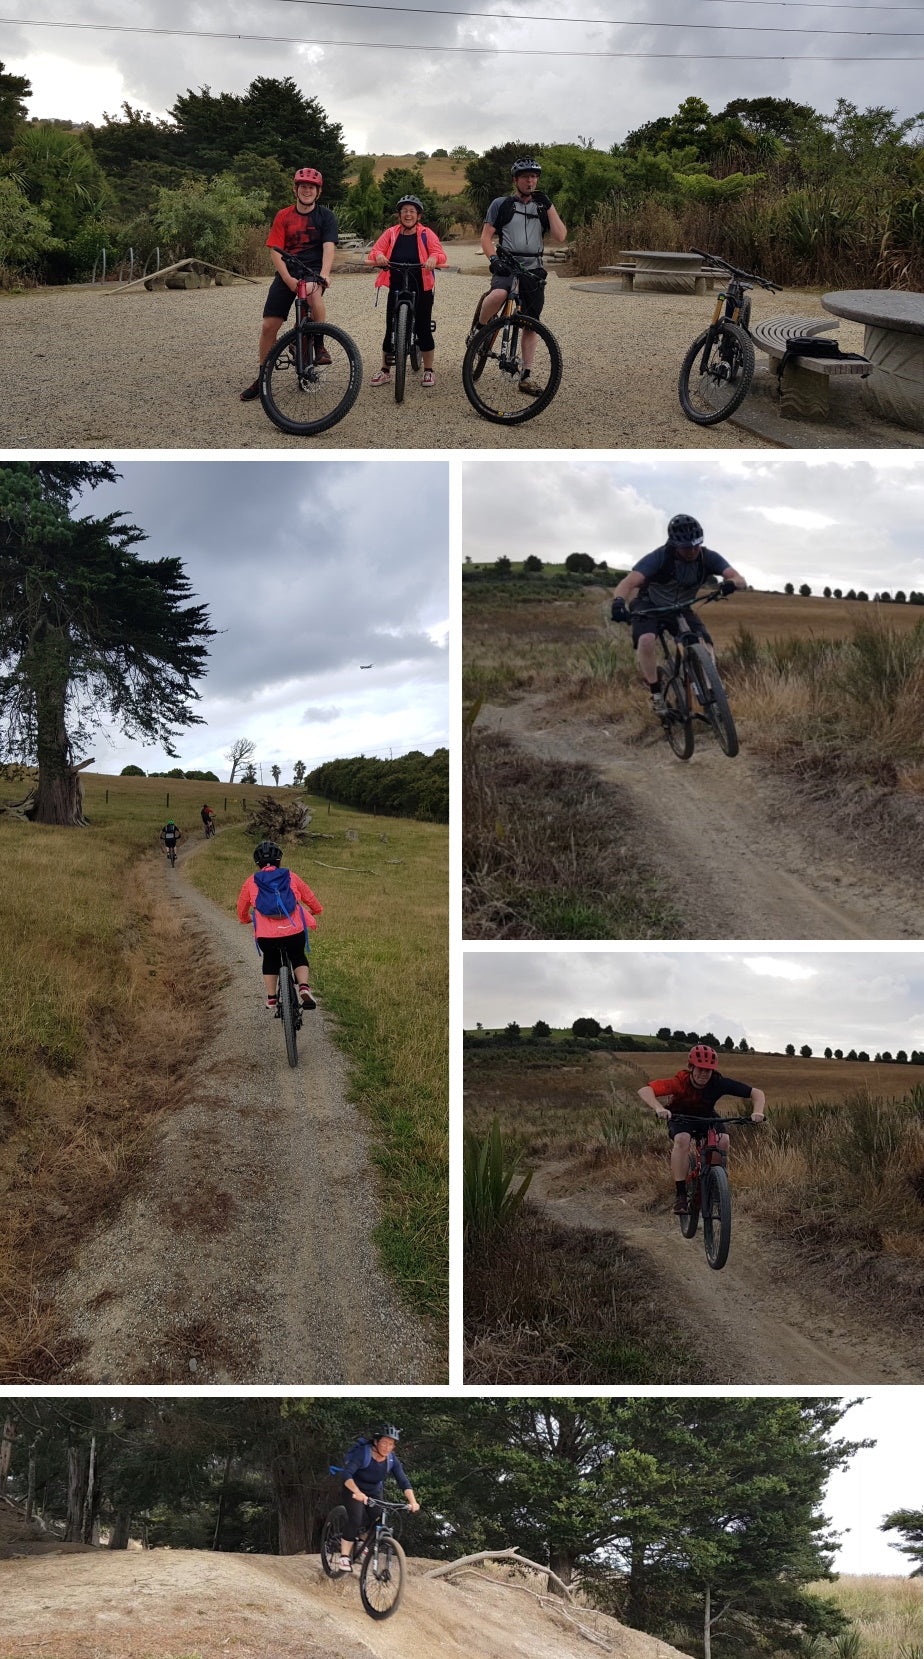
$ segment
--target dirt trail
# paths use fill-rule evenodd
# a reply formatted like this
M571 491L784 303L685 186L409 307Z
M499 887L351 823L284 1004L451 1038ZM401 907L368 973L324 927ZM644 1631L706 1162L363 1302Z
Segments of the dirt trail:
M199 893L182 874L183 852L175 870L163 861L164 890L203 949L201 978L215 998L214 1037L199 1057L182 1108L166 1117L141 1180L118 1214L89 1236L57 1296L83 1352L61 1381L122 1384L155 1382L312 1384L413 1383L442 1380L434 1348L421 1325L402 1308L379 1267L370 1236L379 1216L363 1120L345 1096L345 1066L321 1007L303 1018L297 1069L287 1063L281 1024L266 1012L259 962L249 931Z
M715 1272L706 1264L701 1228L693 1240L683 1240L675 1217L666 1209L649 1213L637 1191L619 1191L612 1176L604 1187L565 1161L539 1167L530 1186L530 1198L561 1224L608 1232L648 1256L663 1286L671 1314L708 1365L711 1380L731 1384L842 1384L913 1383L919 1381L924 1355L884 1331L875 1328L865 1299L861 1322L857 1305L839 1305L818 1276L802 1269L797 1281L791 1254L746 1217L733 1213L731 1253L724 1269Z
M873 854L838 837L828 826L813 824L804 805L788 797L785 782L768 776L759 759L743 751L730 761L707 736L687 763L679 761L656 733L641 745L629 743L620 728L584 723L564 713L543 695L526 696L507 707L485 707L478 718L481 725L506 735L535 758L585 762L624 793L652 833L643 848L646 861L662 878L698 937L705 939L881 939L924 936L924 898L911 887L889 879Z
M468 1575L453 1582L423 1576L435 1563L412 1559L403 1601L391 1619L374 1623L362 1610L356 1580L327 1580L316 1556L275 1557L175 1550L112 1552L102 1550L77 1556L0 1561L0 1595L3 1605L2 1659L171 1659L194 1652L198 1659L268 1659L443 1659L586 1659L587 1654L607 1652L619 1659L682 1659L674 1648L601 1614L579 1609L580 1618L603 1640L593 1646L552 1608L544 1608L524 1592Z

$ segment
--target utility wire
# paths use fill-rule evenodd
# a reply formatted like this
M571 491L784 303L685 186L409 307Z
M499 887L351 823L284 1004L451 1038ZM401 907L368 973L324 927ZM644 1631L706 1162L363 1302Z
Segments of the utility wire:
M701 53L624 52L605 50L544 49L424 44L343 39L327 40L313 36L304 38L222 31L187 30L81 22L77 23L21 17L0 17L0 24L172 37L234 40L239 42L426 52L430 53L530 57L604 58L638 60L688 60L814 63L864 63L869 64L906 63L924 60L905 53L898 57L859 55L824 56L819 54ZM654 25L658 27L710 27L698 25ZM909 38L896 33L883 38ZM815 31L788 31L808 34Z
M278 4L317 5L333 9L351 9L384 13L402 13L424 15L431 18L448 17L487 19L495 22L518 21L630 27L735 29L736 25L652 22L601 17L581 18L540 14L521 14L380 3L376 0L278 0ZM708 4L738 4L786 6L792 9L818 9L888 11L908 11L924 18L924 8L917 6L844 5L826 0L700 0ZM775 32L844 33L889 33L889 31L818 30L801 31L782 29ZM760 26L746 26L752 30ZM905 31L892 31L903 35ZM767 30L776 25L766 25Z

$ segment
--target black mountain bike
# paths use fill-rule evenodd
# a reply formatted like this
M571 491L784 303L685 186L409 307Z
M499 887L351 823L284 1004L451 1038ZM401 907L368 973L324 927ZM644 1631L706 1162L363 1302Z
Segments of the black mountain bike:
M404 399L408 361L414 374L420 371L422 363L422 354L417 341L415 311L416 289L407 279L411 270L423 270L421 265L388 261L387 269L400 275L404 280L394 284L395 297L393 318L394 324L392 347L394 358L394 390L395 402L400 404Z
M294 1068L298 1065L297 1044L297 1034L302 1024L302 1009L296 981L291 965L286 957L282 955L278 980L277 995L276 1017L282 1019L288 1060L290 1067Z
M714 425L731 415L741 404L751 384L755 363L754 345L749 333L751 305L748 289L755 284L771 292L777 292L777 286L757 275L738 269L719 257L692 249L711 264L723 266L731 278L717 297L713 317L708 329L694 341L687 352L680 370L678 389L681 407L687 418L698 425Z
M364 1609L373 1619L384 1620L396 1611L402 1596L406 1574L406 1558L389 1522L386 1511L408 1511L410 1505L375 1499L370 1502L370 1529L355 1545L353 1559L360 1564L359 1590ZM340 1545L347 1516L345 1506L339 1505L329 1513L323 1525L320 1548L321 1562L324 1572L331 1577L339 1576Z
M294 327L280 335L262 363L259 380L260 396L265 413L284 432L300 437L320 434L344 418L355 402L362 382L362 360L355 342L341 329L331 324L312 322L308 286L319 278L302 257L282 255L290 274L298 279Z
M754 1124L753 1118L707 1118L678 1114L671 1117L672 1126L692 1135L687 1182L687 1213L679 1216L681 1232L684 1238L693 1239L702 1216L704 1246L707 1262L712 1269L720 1270L728 1259L731 1236L731 1196L724 1154L718 1146L718 1137L729 1125Z
M563 356L555 336L540 320L530 317L519 305L520 278L524 275L544 284L548 274L543 268L529 269L508 253L494 255L494 263L514 276L507 300L498 314L483 326L478 321L484 294L475 310L462 367L463 386L470 403L486 420L502 424L518 424L535 417L551 402L560 386ZM536 349L529 375L533 390L527 392L519 389L524 367L522 358L523 338L528 332L533 335Z
M166 847L167 856L172 868L175 865L176 861L176 843L169 843Z
M713 731L723 752L731 758L739 753L739 743L735 724L717 666L708 647L692 630L683 613L693 604L706 604L724 597L719 589L672 606L646 608L643 614L653 617L677 618L678 633L675 637L666 627L656 624L663 661L658 667L658 685L667 708L661 719L668 743L676 756L685 761L693 754L696 723L704 724ZM629 613L630 622L641 614L636 610Z

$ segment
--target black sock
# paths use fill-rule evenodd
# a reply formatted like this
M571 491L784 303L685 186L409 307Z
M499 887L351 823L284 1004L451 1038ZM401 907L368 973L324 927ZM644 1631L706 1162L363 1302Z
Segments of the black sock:
M679 1180L675 1182L677 1194L679 1196L686 1196L686 1182L683 1180Z

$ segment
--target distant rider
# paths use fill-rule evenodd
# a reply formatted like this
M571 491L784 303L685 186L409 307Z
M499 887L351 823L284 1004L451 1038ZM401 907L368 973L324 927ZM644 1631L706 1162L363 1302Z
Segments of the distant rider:
M282 868L282 851L273 841L265 840L254 849L257 872L245 881L239 893L237 912L241 924L254 926L257 947L262 957L267 1009L275 1013L278 1000L278 980L281 960L284 955L293 968L302 1007L311 1010L317 1006L309 986L307 930L316 928L315 916L322 913L322 906L310 888L294 871Z
M343 1469L344 1480L341 1497L348 1517L341 1540L341 1573L352 1573L353 1549L358 1538L367 1532L381 1512L375 1509L375 1500L382 1497L386 1478L392 1477L402 1490L412 1512L417 1512L420 1508L403 1467L394 1451L401 1432L395 1425L385 1424L373 1429L367 1439L361 1439L347 1456Z
M415 331L423 363L422 386L427 389L433 388L435 347L432 319L435 286L434 269L447 263L447 257L435 232L422 223L423 204L416 195L406 195L397 202L398 224L385 230L366 256L367 261L386 268L390 262L409 266L409 270L403 280L413 289L415 297ZM388 287L385 335L382 348L382 367L372 376L371 383L375 387L391 383L391 367L394 362L394 330L395 286L392 281L393 273L383 267L376 281L376 287Z
M337 221L332 211L319 205L324 178L316 168L300 168L294 176L295 205L281 210L276 215L267 238L267 244L276 273L265 302L259 348L260 369L276 339L283 322L287 319L296 295L298 280L289 273L282 254L304 258L317 274L308 287L312 320L323 324L327 318L323 295L329 285L338 235ZM259 398L259 371L257 379L240 394L242 402ZM315 343L315 363L329 364L331 360L325 348Z
M746 580L718 553L703 547L703 529L695 517L680 513L669 520L666 543L638 561L615 589L610 613L615 622L630 622L640 673L651 695L653 712L660 717L668 714L665 702L659 689L657 643L659 629L678 637L680 616L684 618L692 632L714 652L711 638L699 615L687 606L674 615L652 616L652 607L680 605L693 600L708 576L721 577L721 591L726 594L747 588Z
M754 1122L763 1122L765 1111L765 1094L760 1089L719 1074L717 1052L709 1045L697 1044L690 1050L687 1067L670 1078L653 1080L638 1091L639 1097L646 1106L668 1122L668 1132L672 1140L671 1167L676 1187L674 1214L687 1214L686 1176L689 1166L690 1132L672 1127L672 1120L677 1116L702 1117L707 1120L717 1116L716 1104L724 1095L749 1100L754 1104L751 1116ZM718 1147L726 1154L730 1143L727 1132L718 1136Z
M167 852L176 848L178 840L182 838L182 832L174 821L168 821L162 828L159 835L159 839Z
M214 827L214 813L208 805L204 803L200 814L207 837L210 829Z
M492 285L480 308L478 319L479 325L488 323L506 302L514 277L499 257L506 251L528 269L519 276L520 310L537 319L543 309L545 273L542 264L545 234L550 234L555 242L563 243L567 236L566 228L549 197L537 188L542 168L533 158L525 157L514 162L511 168L514 184L513 195L495 198L488 207L481 237L481 249L489 259ZM530 378L537 342L536 332L524 330L522 341L523 367L519 383L519 391L527 396L538 396L544 389Z

